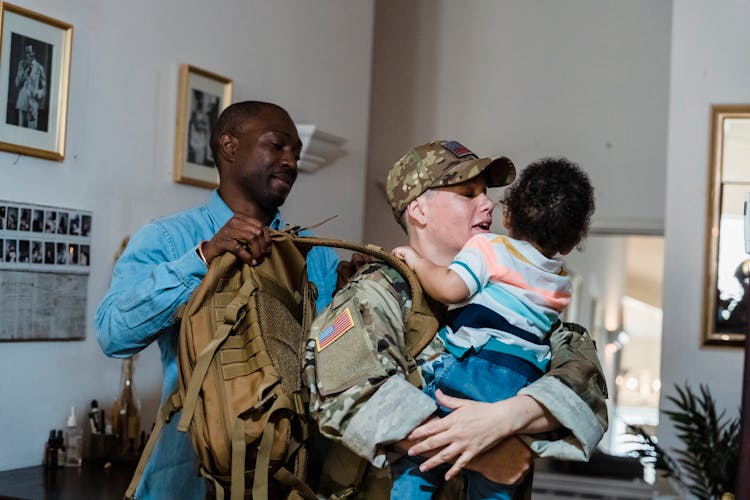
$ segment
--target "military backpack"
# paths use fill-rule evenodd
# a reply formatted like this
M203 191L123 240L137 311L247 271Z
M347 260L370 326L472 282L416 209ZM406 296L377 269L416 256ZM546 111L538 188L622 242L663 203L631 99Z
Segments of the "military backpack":
M200 474L208 480L209 490L220 500L229 492L231 500L281 498L317 498L307 483L307 441L314 424L307 415L308 393L302 381L303 356L310 326L315 314L316 289L307 279L305 254L314 246L331 246L364 253L385 261L400 272L411 285L414 306L406 323L412 352L419 352L432 338L437 328L437 321L424 300L418 280L403 262L377 247L324 238L300 237L293 231L271 231L272 248L269 256L258 266L248 266L229 253L213 260L206 275L182 311L179 344L179 388L163 405L126 495L132 498L161 428L177 410L182 409L178 429L189 433L200 463Z

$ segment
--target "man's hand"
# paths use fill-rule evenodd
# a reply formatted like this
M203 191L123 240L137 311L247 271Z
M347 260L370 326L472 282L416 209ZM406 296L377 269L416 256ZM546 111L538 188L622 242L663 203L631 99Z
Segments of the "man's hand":
M373 261L371 256L358 253L353 253L350 261L340 261L337 267L337 279L335 291L337 291L343 288L357 271L361 267Z
M204 256L208 264L216 257L228 252L233 254L243 262L253 266L261 263L270 252L271 242L269 230L260 220L236 212L233 217L217 232L211 240L205 242L202 248Z

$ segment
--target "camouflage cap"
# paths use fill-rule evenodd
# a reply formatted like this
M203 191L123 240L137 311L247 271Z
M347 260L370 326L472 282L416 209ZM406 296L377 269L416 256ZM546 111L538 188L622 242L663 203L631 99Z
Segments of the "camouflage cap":
M387 197L397 221L409 203L429 189L437 187L454 185L471 179L484 172L488 187L498 187L510 184L515 177L515 166L508 157L490 158L480 158L470 150L457 141L435 141L411 149L389 170L386 185Z

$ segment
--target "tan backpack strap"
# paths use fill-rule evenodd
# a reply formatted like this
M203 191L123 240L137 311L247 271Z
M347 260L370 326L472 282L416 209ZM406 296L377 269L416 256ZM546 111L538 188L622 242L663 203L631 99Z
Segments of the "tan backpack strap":
M245 456L246 452L245 431L245 422L242 418L237 418L234 423L231 440L232 446L231 485L230 496L231 500L244 500L245 496ZM254 495L253 498L261 498Z
M266 412L268 415L268 420L265 427L258 447L252 489L252 499L268 499L269 487L269 470L272 446L273 444L276 424L273 418L274 413L279 410L294 410L294 406L291 400L283 395L279 395L274 401L270 408ZM232 500L234 500L235 484L235 464L237 464L233 450L232 465ZM243 473L240 491L244 492L244 450L243 455L237 471L238 474ZM241 438L242 446L245 447L244 434L244 426ZM237 477L237 485L240 486L239 477Z
M124 496L125 500L130 500L134 499L135 492L150 457L157 442L164 424L169 422L174 413L181 408L181 402L179 392L175 391L163 404L161 407L153 429L141 455L133 476Z
M258 450L252 489L252 499L268 499L269 486L268 475L271 451L275 430L275 423L270 418L264 429ZM234 476L232 488L234 494L235 485L234 486ZM243 479L243 493L244 491L244 477Z
M298 246L308 250L314 246L323 246L346 249L369 255L384 262L397 271L408 283L411 290L412 298L411 312L405 322L405 336L407 351L413 357L423 350L433 338L439 327L439 322L430 308L417 277L413 270L408 267L405 262L380 247L370 244L365 245L331 238L311 237L293 237L292 241Z
M219 481L213 476L207 472L205 468L202 465L199 470L201 476L208 480L214 488L213 495L214 500L224 500L225 493L223 487ZM209 498L210 494L205 497Z

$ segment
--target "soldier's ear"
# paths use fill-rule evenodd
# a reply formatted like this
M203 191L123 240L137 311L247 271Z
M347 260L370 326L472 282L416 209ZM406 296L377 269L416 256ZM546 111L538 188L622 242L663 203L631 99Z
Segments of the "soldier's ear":
M238 145L238 141L235 137L228 133L222 133L219 138L219 151L223 159L224 159L230 162L234 160L236 156L237 152Z
M424 196L419 196L407 205L406 212L407 218L414 222L411 223L421 226L426 225L429 214L429 205Z

